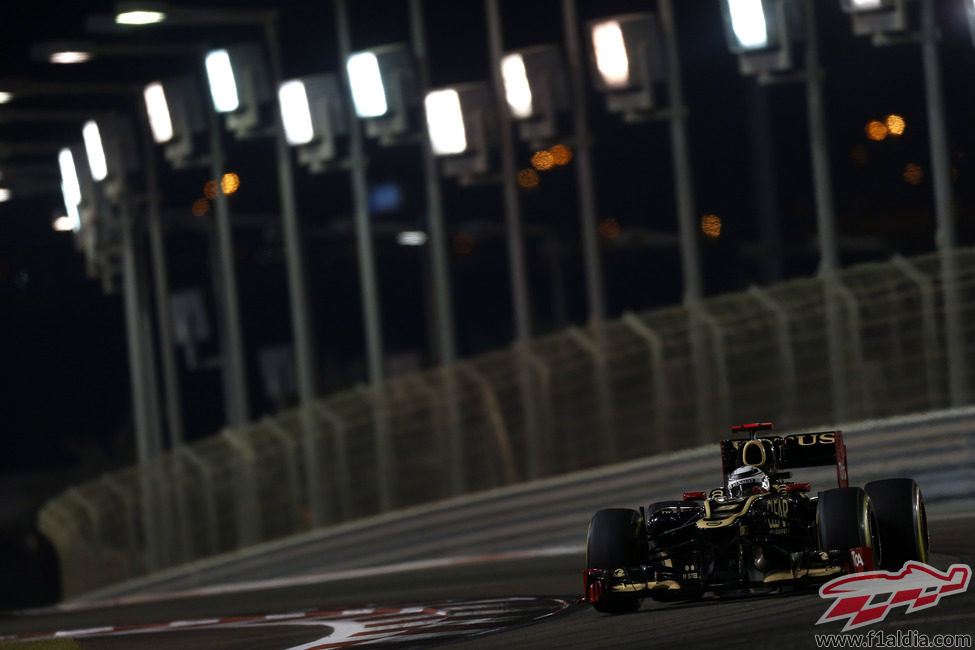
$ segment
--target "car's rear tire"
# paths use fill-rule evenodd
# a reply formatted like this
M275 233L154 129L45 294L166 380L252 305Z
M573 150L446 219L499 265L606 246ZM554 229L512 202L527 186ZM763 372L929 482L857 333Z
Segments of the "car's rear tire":
M641 563L640 544L642 539L641 530L642 522L639 514L636 510L620 508L598 510L590 521L587 539L587 569L599 569L612 572L617 569L631 567ZM592 603L597 611L616 614L633 612L639 609L642 598L629 594L609 592L602 594L598 600Z
M883 555L878 522L869 495L860 487L840 487L821 492L817 506L817 524L820 547L822 551L845 550L860 547L865 547L871 549L875 566L881 566Z
M929 538L923 497L916 482L907 478L896 478L869 482L864 488L869 496L874 508L878 522L883 550L883 562L879 568L894 571L899 570L905 562L912 560L926 563L928 558Z

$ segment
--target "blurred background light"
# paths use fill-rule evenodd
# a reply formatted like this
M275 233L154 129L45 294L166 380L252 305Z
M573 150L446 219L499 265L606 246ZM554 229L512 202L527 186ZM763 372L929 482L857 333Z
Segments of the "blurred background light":
M422 231L402 231L397 234L396 240L399 245L408 246L421 246L426 244L428 237L426 232Z
M207 75L215 110L221 113L236 111L239 106L239 100L235 78L229 54L225 48L208 52L205 61Z
M58 157L59 167L62 181L61 186L66 206L69 210L71 206L78 206L82 199L80 185L74 160L71 150L66 148L60 150Z
M200 198L193 203L191 209L193 215L199 217L206 215L209 211L210 207L210 201L205 198Z
M119 12L115 18L115 23L123 25L147 25L161 22L166 19L166 14L160 11L138 10Z
M296 79L282 83L279 89L279 104L287 142L292 145L301 145L310 143L314 137L314 131L308 98L304 82Z
M619 237L621 230L618 220L614 218L607 218L600 221L597 228L600 236L605 240L610 241L614 240Z
M867 11L881 8L883 4L883 0L849 0L851 8L855 11Z
M523 56L519 53L506 55L502 60L501 67L506 99L514 117L522 119L531 117L533 112L532 95Z
M224 195L229 195L234 193L240 188L240 180L238 174L231 172L223 174L220 183L220 188Z
M216 198L218 190L217 188L217 184L215 180L209 180L205 185L203 190L204 196L208 199L212 200Z
M155 143L160 144L171 141L174 134L172 121L164 89L161 83L153 82L146 86L143 94L151 130Z
M865 131L869 139L875 141L880 141L886 138L888 134L888 128L884 123L876 120L873 120L868 122L865 127Z
M74 64L83 63L89 61L92 56L90 52L81 50L65 50L51 53L48 58L48 62L55 64Z
M608 21L592 26L592 39L597 68L607 87L612 88L619 88L627 86L630 80L629 63L621 27L618 21Z
M108 174L107 163L101 137L97 123L91 119L83 125L82 133L89 165L92 177L96 182L104 181Z
M463 115L458 92L452 88L428 92L424 102L429 136L432 148L435 154L446 155L463 153L467 148L467 143Z
M885 125L891 135L898 136L902 135L906 127L906 122L902 116L895 114L890 114L885 119Z
M76 231L75 224L78 220L71 216L63 215L54 220L52 226L55 231L64 232Z
M371 52L361 52L349 56L346 66L356 113L359 117L378 117L386 114L388 108L384 86L377 56Z
M713 214L708 214L701 217L701 231L706 236L713 239L720 237L722 230L722 222L720 218Z
M902 176L907 183L914 185L918 185L923 181L924 175L923 169L918 165L914 163L908 163L904 168Z
M730 16L732 29L739 44L743 49L759 49L767 47L769 42L766 19L762 0L726 0Z
M9 92L4 91L0 91L0 104L9 103L13 98L13 94Z
M525 189L536 187L540 181L538 174L534 169L528 168L519 170L517 180L519 185Z
M555 159L552 153L547 150L541 150L536 152L535 152L531 158L531 164L537 171L545 171L550 169L555 166Z
M6 188L0 188L0 202L5 202L11 199L12 194L10 190Z
M369 213L374 215L395 213L402 209L405 201L403 190L401 184L394 182L380 182L369 189L368 201Z
M572 158L572 149L566 145L558 144L551 147L548 151L552 156L554 165L563 166L569 163Z

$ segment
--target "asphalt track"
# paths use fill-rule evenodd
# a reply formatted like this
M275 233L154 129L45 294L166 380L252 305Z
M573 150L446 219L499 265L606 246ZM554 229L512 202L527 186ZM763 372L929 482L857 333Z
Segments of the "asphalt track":
M276 649L351 647L367 643L369 647L426 647L445 644L459 648L647 648L651 647L732 648L741 647L814 648L816 634L840 632L840 623L815 625L829 604L814 589L780 595L662 605L647 601L637 614L607 617L580 603L582 554L578 546L539 553L504 554L482 561L416 563L396 570L376 569L334 574L310 581L282 581L275 586L185 591L177 597L159 594L127 597L108 603L87 603L75 609L57 609L1 616L0 648L34 646L26 637L50 638L56 631L67 637L37 647L100 649L136 648L235 649ZM975 635L975 589L943 599L936 607L909 614L895 607L883 622L857 631L882 630L886 635L913 630L925 635L950 634ZM955 563L975 565L975 513L965 512L966 507L932 515L931 531L933 543L931 564L942 570Z

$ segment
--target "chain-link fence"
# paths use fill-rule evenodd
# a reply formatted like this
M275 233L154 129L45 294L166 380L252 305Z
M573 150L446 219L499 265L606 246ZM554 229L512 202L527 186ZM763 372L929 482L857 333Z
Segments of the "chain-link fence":
M40 529L52 539L60 555L65 595L72 595L170 566L383 511L720 439L733 423L770 419L786 430L951 406L949 379L941 263L937 255L857 266L830 277L810 278L705 300L695 306L655 310L535 339L527 347L502 350L385 382L380 392L361 386L326 397L310 408L288 411L189 445L148 466L123 470L72 488L46 504L39 516ZM961 349L952 351L970 386L975 322L975 249L955 254L959 302L949 314L964 326ZM954 398L967 403L969 390Z

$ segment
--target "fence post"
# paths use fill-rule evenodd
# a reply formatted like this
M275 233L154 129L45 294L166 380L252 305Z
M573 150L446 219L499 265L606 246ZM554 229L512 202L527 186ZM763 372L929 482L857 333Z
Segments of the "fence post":
M622 322L647 343L649 352L649 357L655 430L661 434L666 431L670 431L668 410L669 398L664 367L663 350L663 344L660 336L641 319L631 312L625 312L622 316Z
M130 491L126 490L112 475L106 474L100 478L106 487L117 497L122 504L127 562L128 562L127 577L134 577L138 572L137 530L134 512L135 508L135 500ZM183 554L183 561L187 558Z
M849 321L849 339L851 351L849 355L858 369L860 380L860 388L862 409L857 416L862 417L869 416L871 412L869 385L865 365L861 335L862 330L860 321L858 301L852 291L841 282L838 276L832 274L830 281L834 282L835 291L847 309Z
M898 254L892 258L892 263L903 272L907 278L917 284L920 294L921 304L922 336L922 345L924 350L925 372L929 408L937 408L938 376L937 364L938 352L935 291L932 280L919 271L913 264Z
M507 484L514 484L518 479L510 438L499 402L492 385L469 361L458 361L455 365L460 371L468 376L480 389L482 397L482 403L487 420L491 423L491 427L500 457L500 462Z
M207 555L215 555L218 551L218 510L216 502L216 495L212 469L201 456L194 451L190 445L183 445L176 452L184 457L191 464L197 467L201 477L201 481L205 486L202 497L204 518L204 525Z
M351 483L349 469L350 460L347 441L347 427L340 417L323 402L319 401L314 406L318 415L329 424L333 432L335 459L333 467L337 477L339 496L339 518L342 522L351 518L353 509L351 493Z
M460 432L454 431L452 435L447 429L443 414L444 406L438 398L438 393L429 385L421 374L416 373L406 376L404 380L414 386L416 390L424 396L429 408L431 423L436 442L436 448L441 467L446 466L448 474L446 481L438 481L439 485L448 485L447 495L454 496L463 493L459 491L464 482L466 460L460 452L462 446L448 437Z
M594 374L593 378L596 392L600 437L605 443L605 447L608 451L607 456L604 461L608 463L619 459L619 444L616 428L614 407L606 365L605 348L605 338L601 333L597 334L603 345L599 345L596 341L590 340L578 327L569 327L567 331L570 339L578 343L581 348L592 356L594 369ZM593 325L599 328L605 327L601 321Z
M537 393L532 384L530 392L534 399L531 405L530 417L534 423L535 455L534 464L535 474L529 478L538 478L551 473L551 468L547 468L544 462L550 455L552 440L551 432L555 419L553 408L551 386L551 372L545 361L540 358L526 345L521 353L521 366L524 371L533 366L538 376ZM541 418L536 407L536 402L541 405ZM525 380L531 382L531 377L526 373Z
M366 403L371 413L374 433L376 483L380 512L386 512L396 507L397 472L395 446L389 424L390 420L388 412L389 401L386 394L385 383L373 385L357 385L355 389Z
M260 503L255 466L256 456L252 448L240 432L227 428L220 433L237 456L235 476L235 506L237 537L237 548L243 548L257 543L262 540L262 527Z
M796 407L798 403L796 362L792 346L788 315L785 309L770 296L768 292L753 285L748 290L756 300L775 317L780 361L781 383L783 393L781 418L784 422L795 415Z
M260 421L272 435L281 442L286 478L286 484L289 495L289 504L291 512L291 519L294 525L294 531L300 531L306 528L301 506L302 498L300 475L297 459L297 453L298 444L286 430L272 417L265 417ZM309 493L308 497L309 509L315 501ZM318 467L317 457L315 463L308 463L307 468ZM316 453L317 449L306 449L304 453L309 454ZM311 522L315 522L315 515L311 512ZM302 421L302 427L306 424L304 415Z
M707 311L703 303L699 301L689 306L696 316L711 332L712 345L717 373L718 416L724 427L728 426L732 419L731 397L727 358L727 348L724 331L721 325L715 317ZM703 406L699 403L699 408Z

